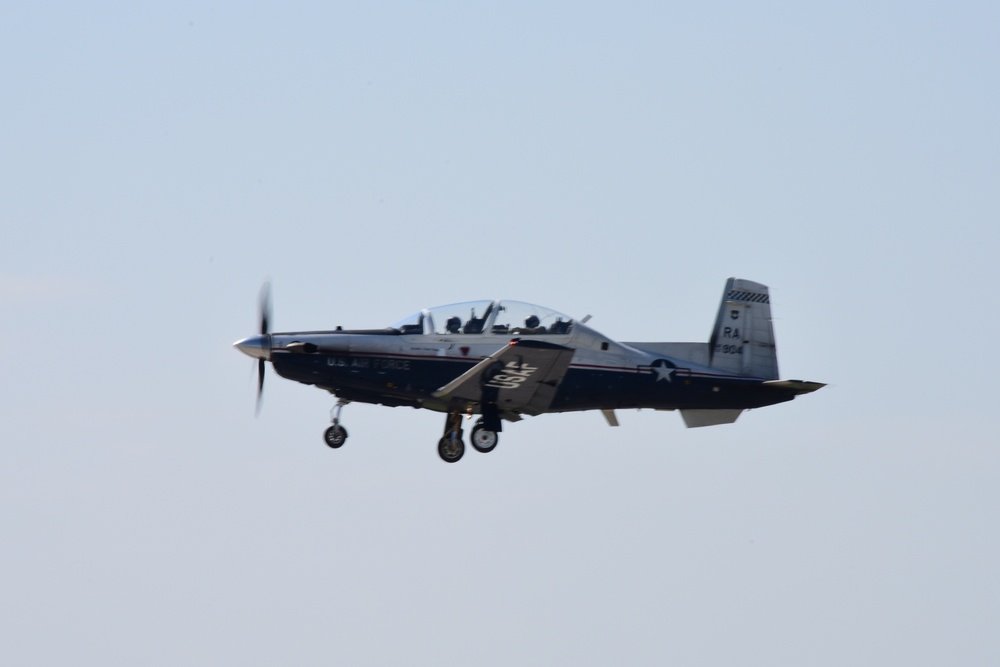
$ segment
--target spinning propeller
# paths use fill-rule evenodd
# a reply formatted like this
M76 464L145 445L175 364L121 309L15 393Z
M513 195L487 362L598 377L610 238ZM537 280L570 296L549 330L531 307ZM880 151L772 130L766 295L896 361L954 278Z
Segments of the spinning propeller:
M260 413L265 371L265 361L270 358L271 348L270 323L272 309L270 283L266 281L261 289L258 301L259 325L260 334L235 342L234 346L247 355L258 359L258 381L255 414Z
M268 348L270 347L269 326L272 313L270 282L265 282L262 286L259 296L258 303L258 308L260 323L260 332L261 336L268 339ZM259 415L261 404L264 381L265 369L265 358L261 357L258 361L258 387L255 408L255 415Z

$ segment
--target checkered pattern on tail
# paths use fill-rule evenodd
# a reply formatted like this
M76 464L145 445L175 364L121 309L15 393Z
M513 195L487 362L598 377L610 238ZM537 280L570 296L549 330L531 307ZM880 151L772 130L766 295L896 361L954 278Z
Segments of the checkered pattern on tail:
M769 304L770 302L768 292L760 293L743 290L732 289L727 294L727 299L734 301L744 301L756 303L762 303Z

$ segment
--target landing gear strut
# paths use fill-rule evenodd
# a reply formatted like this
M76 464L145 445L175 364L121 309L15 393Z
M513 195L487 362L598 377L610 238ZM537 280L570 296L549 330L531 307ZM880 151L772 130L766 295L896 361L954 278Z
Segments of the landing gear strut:
M457 411L452 411L447 414L444 434L438 444L438 451L439 455L445 462L452 463L456 462L462 458L465 447L462 439L464 434L461 425L462 413Z
M350 402L340 399L331 411L331 417L332 425L324 433L324 442L330 447L334 449L340 448L344 443L348 436L346 429L340 425L340 414L343 407Z

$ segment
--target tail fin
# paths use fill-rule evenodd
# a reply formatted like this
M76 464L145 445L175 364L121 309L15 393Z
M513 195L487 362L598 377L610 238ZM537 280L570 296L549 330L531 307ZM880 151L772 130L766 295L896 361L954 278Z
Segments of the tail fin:
M729 278L723 296L709 344L709 366L733 374L775 379L779 378L775 343L771 319L769 292L766 286L748 280Z

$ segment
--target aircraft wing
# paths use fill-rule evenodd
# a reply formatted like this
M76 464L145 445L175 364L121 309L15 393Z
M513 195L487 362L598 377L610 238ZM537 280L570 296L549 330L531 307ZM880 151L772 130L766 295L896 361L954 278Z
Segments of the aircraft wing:
M545 412L551 404L561 381L565 376L574 352L571 348L542 341L527 339L514 339L507 345L434 393L435 398L451 401L485 404L493 403L506 415L517 413L536 415Z

